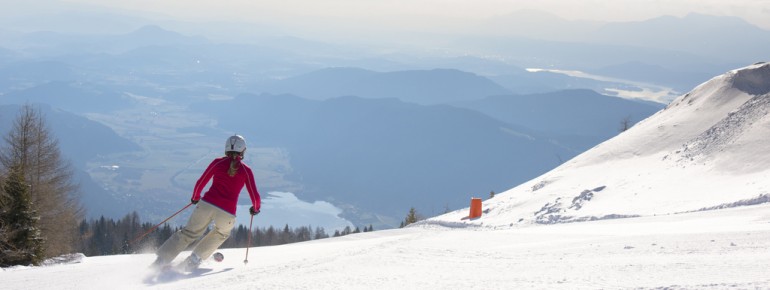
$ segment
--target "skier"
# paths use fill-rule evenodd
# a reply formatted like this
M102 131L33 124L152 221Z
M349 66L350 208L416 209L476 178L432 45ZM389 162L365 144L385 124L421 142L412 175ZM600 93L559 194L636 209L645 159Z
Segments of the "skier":
M172 235L157 251L157 258L151 266L158 269L166 267L175 257L203 234L213 220L214 227L194 248L191 255L184 262L185 270L190 271L197 268L203 260L207 259L229 236L234 224L238 198L241 190L245 185L251 199L252 205L249 210L251 215L260 213L261 199L254 181L252 170L242 161L246 148L246 143L243 137L238 135L233 135L227 139L225 146L225 156L213 160L196 183L192 194L191 203L196 204L195 209L184 227ZM201 192L213 177L213 183L201 199Z

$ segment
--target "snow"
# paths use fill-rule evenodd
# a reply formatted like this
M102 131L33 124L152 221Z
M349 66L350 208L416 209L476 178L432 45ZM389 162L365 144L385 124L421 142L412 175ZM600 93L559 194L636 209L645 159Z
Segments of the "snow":
M246 249L224 249L224 262L207 261L195 273L154 276L146 267L155 259L153 254L86 257L48 266L7 268L0 272L3 289L429 289L556 289L639 288L694 289L711 288L770 289L770 159L770 146L766 146L770 130L770 64L760 63L717 76L674 101L665 109L623 133L543 175L484 201L484 216L468 220L468 209L451 212L402 229L379 231L281 246L250 248L247 265L243 264Z
M680 213L718 207L729 204L742 205L770 194L770 148L766 144L770 131L770 63L760 63L730 72L707 81L671 103L667 108L640 122L632 128L578 156L552 171L501 194L484 203L487 214L484 219L463 221L462 223L495 227L521 227L533 224L567 222L623 217L632 217ZM459 220L464 213L459 212L436 218L440 220ZM591 191L590 200L586 200L586 191Z
M770 206L764 205L676 215L537 226L497 230L485 227L451 228L426 224L399 230L380 231L281 246L252 248L249 253L249 263L244 266L245 249L224 249L224 262L206 261L202 266L203 271L189 275L171 275L155 280L147 268L154 258L152 254L94 257L85 258L81 263L41 267L8 269L0 274L4 289L506 289L523 289L672 288L769 288L770 280L767 270L770 263Z

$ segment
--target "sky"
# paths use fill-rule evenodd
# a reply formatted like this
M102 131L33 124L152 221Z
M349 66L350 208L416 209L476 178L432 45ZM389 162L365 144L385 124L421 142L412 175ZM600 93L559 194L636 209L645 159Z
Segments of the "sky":
M480 19L507 14L526 9L544 10L567 19L614 21L642 20L664 15L683 16L691 12L740 17L770 30L770 1L764 0L587 0L555 0L533 1L491 0L330 0L320 1L296 0L277 1L263 0L227 0L219 1L197 0L183 0L165 1L143 0L126 1L120 0L67 0L69 1L113 6L127 9L158 12L185 18L207 19L206 18L280 21L287 18L337 18L352 21L380 21L384 23L397 24L405 20L405 25L418 25L410 21L424 21L425 16L445 22Z
M449 27L472 21L513 13L520 10L542 10L570 20L627 21L639 21L663 15L683 16L692 12L723 16L737 16L770 31L770 1L766 0L579 0L553 0L531 1L503 0L329 0L322 1L306 0L286 0L282 1L260 0L222 0L218 1L200 0L45 0L21 1L1 0L5 7L23 5L36 10L53 9L58 5L73 7L84 4L163 14L182 20L228 20L303 26L307 28L313 24L346 25L385 26L418 29L430 29L438 26Z

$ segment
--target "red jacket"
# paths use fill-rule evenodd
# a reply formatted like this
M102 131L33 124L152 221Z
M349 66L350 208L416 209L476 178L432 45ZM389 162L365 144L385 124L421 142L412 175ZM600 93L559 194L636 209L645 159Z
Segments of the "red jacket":
M232 178L227 174L230 166L230 157L221 157L214 159L196 183L192 197L193 200L201 199L201 193L213 176L213 183L202 199L207 202L235 215L238 201L238 197L242 189L245 185L251 199L254 209L259 210L261 205L261 199L255 183L252 171L245 163L239 161L239 165L237 173Z

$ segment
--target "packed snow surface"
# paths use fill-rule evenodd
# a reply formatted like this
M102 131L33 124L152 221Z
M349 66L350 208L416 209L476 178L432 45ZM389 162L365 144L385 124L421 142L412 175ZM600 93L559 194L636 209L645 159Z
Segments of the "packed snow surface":
M2 289L532 289L616 289L633 288L698 289L707 288L770 289L770 145L770 64L760 63L720 75L675 100L665 109L617 136L547 173L484 202L483 217L468 219L468 208L452 212L402 229L373 232L282 246L250 248L247 265L243 263L246 249L224 249L224 262L205 261L199 270L189 273L167 272L159 275L148 269L155 255L143 254L66 259L39 267L12 267L0 271ZM176 259L181 262L187 252Z
M198 271L187 274L154 275L147 267L155 258L151 254L92 257L84 258L80 263L37 267L16 267L0 272L3 289L359 289L570 289L681 288L686 289L717 288L770 289L770 205L754 206L676 215L535 226L497 230L486 228L452 228L424 225L398 230L380 231L281 246L250 248L249 263L244 265L245 249L224 249L224 262L205 261ZM187 253L183 253L176 261L181 261Z

